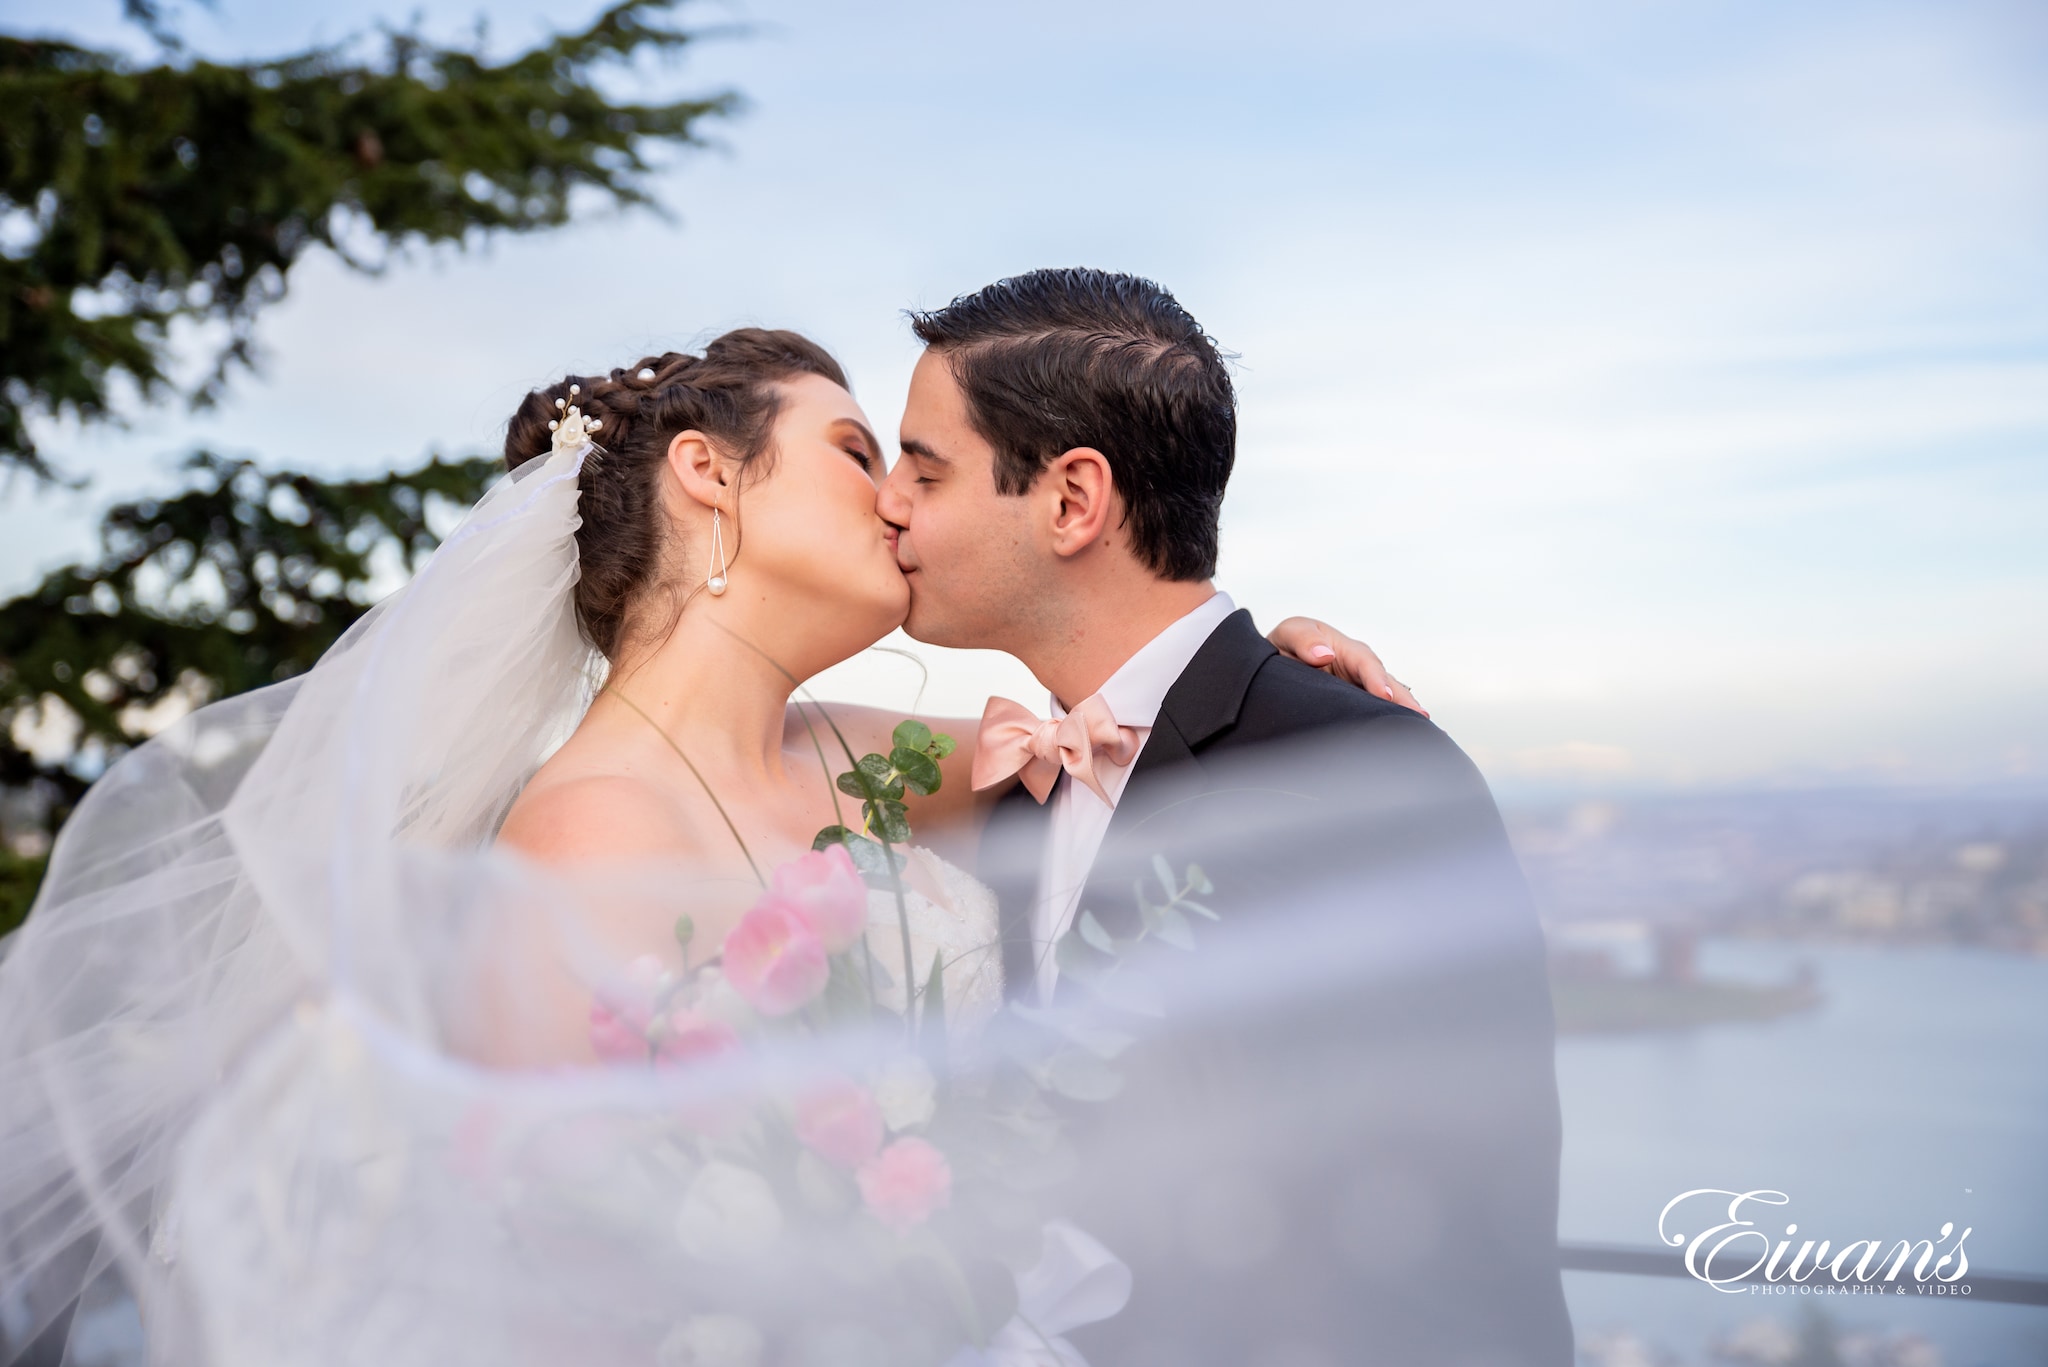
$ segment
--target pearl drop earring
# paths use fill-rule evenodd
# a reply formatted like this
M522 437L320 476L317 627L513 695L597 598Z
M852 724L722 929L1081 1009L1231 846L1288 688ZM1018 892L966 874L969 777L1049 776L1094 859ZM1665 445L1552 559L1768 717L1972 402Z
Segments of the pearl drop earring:
M719 510L714 509L712 533L711 558L716 563L716 570L707 574L706 589L714 596L721 596L728 587L728 567Z

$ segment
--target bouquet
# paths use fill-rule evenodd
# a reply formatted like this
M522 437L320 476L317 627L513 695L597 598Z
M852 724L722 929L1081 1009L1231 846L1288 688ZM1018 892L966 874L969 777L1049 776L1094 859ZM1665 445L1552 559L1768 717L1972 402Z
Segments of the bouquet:
M952 739L909 720L895 728L889 755L867 754L836 779L837 790L860 801L860 823L822 829L809 853L762 874L763 891L713 952L699 957L691 918L676 920L682 972L646 955L590 1006L589 1042L606 1063L705 1070L737 1083L683 1108L653 1141L688 1275L679 1278L677 1314L660 1350L663 1363L732 1366L811 1359L946 1364L1080 1363L1062 1331L1116 1313L1129 1292L1129 1271L1087 1234L1042 1206L1071 1163L1066 1102L1106 1102L1122 1087L1114 1062L1136 1036L1012 1003L976 1038L949 1039L943 957L914 963L901 847L910 837L904 794L937 792ZM1119 942L1087 911L1057 948L1061 968L1119 1011L1154 1012L1127 966L1144 941L1191 949L1192 918L1216 915L1194 898L1211 890L1199 867L1176 873L1162 857L1153 861L1158 887L1138 887L1139 933ZM875 953L868 934L872 892L894 901L900 955Z

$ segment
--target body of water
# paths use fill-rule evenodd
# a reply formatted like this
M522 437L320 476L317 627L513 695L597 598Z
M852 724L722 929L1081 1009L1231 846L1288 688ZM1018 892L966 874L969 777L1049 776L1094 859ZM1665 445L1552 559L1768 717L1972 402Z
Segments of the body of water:
M1565 1128L1560 1234L1563 1239L1655 1246L1659 1211L1676 1195L1695 1188L1774 1189L1792 1198L1784 1209L1749 1212L1775 1241L1795 1222L1793 1241L1938 1240L1943 1223L1970 1230L1965 1249L1974 1269L2048 1274L2048 960L1948 947L1855 947L1721 940L1700 945L1701 975L1778 982L1810 963L1825 996L1815 1010L1771 1022L1729 1024L1685 1032L1567 1037L1557 1049ZM1698 1282L1571 1272L1565 1280L1582 1341L1603 1362L1718 1364L1712 1344L1768 1320L1795 1324L1810 1303L1881 1348L1873 1364L1888 1367L1910 1334L1933 1346L1945 1367L2048 1363L2048 1309L1894 1296L1820 1299L1721 1292ZM1725 1219L1726 1200L1701 1197L1670 1228L1687 1235Z

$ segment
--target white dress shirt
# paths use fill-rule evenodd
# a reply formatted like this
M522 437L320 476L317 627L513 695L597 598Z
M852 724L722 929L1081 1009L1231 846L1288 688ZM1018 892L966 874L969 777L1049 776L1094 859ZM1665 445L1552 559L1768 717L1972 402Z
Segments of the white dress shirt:
M1052 948L1073 920L1091 867L1101 848L1118 799L1155 722L1166 695L1212 632L1236 609L1231 597L1220 591L1169 626L1131 656L1097 691L1119 725L1137 732L1137 748L1129 765L1117 766L1097 757L1097 775L1112 800L1107 805L1090 789L1062 771L1049 798L1051 809L1031 927L1040 1000L1048 1000L1057 976ZM1068 708L1053 697L1050 716L1065 717Z

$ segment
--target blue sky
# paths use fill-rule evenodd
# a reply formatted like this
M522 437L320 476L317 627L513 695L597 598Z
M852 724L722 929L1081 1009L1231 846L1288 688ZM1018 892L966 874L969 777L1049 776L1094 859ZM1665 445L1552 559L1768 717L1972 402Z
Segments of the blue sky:
M87 495L13 492L0 507L0 587L16 587L88 546L93 513L110 498L167 482L170 457L197 441L327 470L364 469L442 449L494 449L511 406L528 385L754 320L807 329L842 355L872 416L892 430L915 349L899 314L1033 265L1088 263L1158 277L1240 358L1243 444L1226 516L1222 583L1266 620L1290 610L1329 616L1371 639L1498 782L1665 785L1856 780L1971 782L2048 778L2048 10L1962 0L1907 3L1219 4L1052 0L1028 7L756 0L695 12L755 24L753 36L707 44L657 82L670 90L737 86L751 102L714 152L683 157L659 184L678 221L605 215L553 237L419 256L373 281L313 259L261 330L271 358L213 415L145 414L125 433L45 432L46 443L100 474ZM266 54L342 37L415 7L220 4L183 16L192 46L213 54ZM930 651L929 703L974 711L990 688L1036 698L1013 662ZM586 15L555 3L490 6L492 42L506 47ZM832 688L907 705L910 673L887 656L844 667ZM132 44L111 0L79 0L56 32ZM426 4L426 26L449 36L471 25L476 6ZM50 31L49 6L0 0L0 23Z

